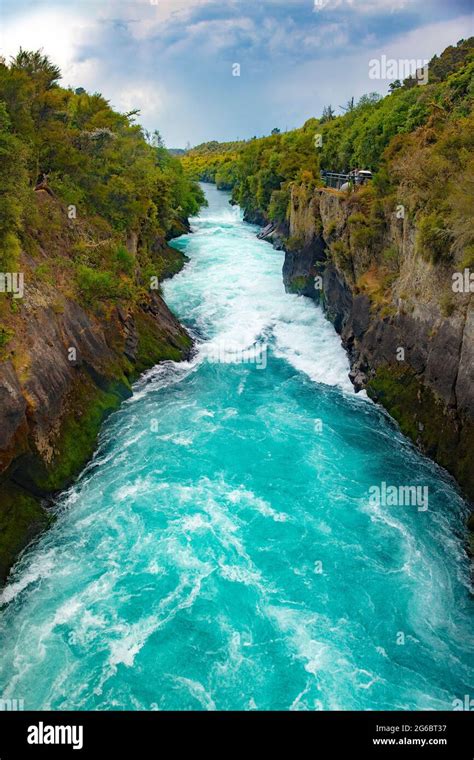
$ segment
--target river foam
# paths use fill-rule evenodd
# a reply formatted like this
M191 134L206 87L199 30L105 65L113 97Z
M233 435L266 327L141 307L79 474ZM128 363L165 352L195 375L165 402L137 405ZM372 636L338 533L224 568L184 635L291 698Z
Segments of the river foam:
M4 698L24 698L27 709L451 709L453 700L469 693L473 682L472 600L463 536L466 507L449 478L437 466L419 454L382 410L354 393L348 379L348 360L331 325L313 301L284 292L281 274L283 254L255 237L256 228L243 222L239 210L229 206L227 195L206 187L210 205L193 224L194 232L174 242L191 259L182 272L164 285L166 300L196 337L196 351L187 363L166 362L144 374L132 395L105 424L96 455L75 484L58 499L56 523L21 557L1 597L0 636L0 692ZM388 506L370 499L370 487L383 482L429 488L429 511Z

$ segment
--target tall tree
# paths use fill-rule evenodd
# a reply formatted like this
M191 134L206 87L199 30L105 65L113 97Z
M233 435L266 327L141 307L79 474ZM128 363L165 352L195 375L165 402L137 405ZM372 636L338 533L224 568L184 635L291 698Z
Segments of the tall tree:
M331 105L330 105L323 107L323 113L320 122L323 123L333 120L335 118L335 114L334 110Z

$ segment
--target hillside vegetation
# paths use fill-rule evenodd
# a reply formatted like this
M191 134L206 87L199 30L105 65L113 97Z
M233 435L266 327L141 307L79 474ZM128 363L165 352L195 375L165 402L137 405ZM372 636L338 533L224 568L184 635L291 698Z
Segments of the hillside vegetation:
M123 114L113 110L107 100L99 93L89 94L82 87L74 91L59 86L60 70L41 52L21 51L10 63L0 60L0 268L2 272L17 271L22 249L41 264L33 277L57 279L63 273L68 278L70 292L83 302L108 299L140 299L140 287L147 287L149 275L165 275L166 265L156 250L156 239L163 240L183 231L186 217L197 212L204 199L200 187L186 176L179 161L164 148L159 134L148 135L133 121L138 112ZM71 248L60 255L53 247L54 234L59 232L64 217L68 220L74 242ZM47 211L37 203L41 191L57 201ZM52 243L45 260L40 241ZM2 298L2 316L9 304Z
M304 186L307 192L321 185L320 170L346 172L354 168L366 168L375 172L375 180L370 189L365 189L362 215L358 220L361 236L365 225L366 237L376 236L378 223L386 209L402 203L405 213L416 217L419 233L419 250L421 255L434 261L442 259L468 266L474 263L474 231L468 223L470 209L474 208L474 134L473 111L474 37L448 48L430 61L428 84L420 87L413 78L392 86L391 93L383 98L374 93L363 96L357 103L349 102L345 114L335 117L331 108L326 108L323 117L310 119L299 129L241 143L207 143L192 150L181 161L191 177L215 182L219 188L232 190L232 200L242 206L248 220L262 223L270 220L284 226L288 224L291 193L294 186Z
M189 355L192 340L170 312L160 295L160 281L182 268L185 256L166 241L188 230L187 216L196 213L205 199L199 185L186 175L182 166L164 147L158 132L150 135L134 122L137 112L123 114L115 111L101 94L59 87L60 71L42 52L21 51L11 62L0 61L0 417L0 584L20 550L51 520L45 506L73 479L93 453L102 422L131 392L131 385L140 373L163 360L181 360ZM13 277L23 281L21 289L12 290Z
M474 445L474 395L471 384L474 367L474 313L473 309L474 227L471 220L474 207L474 38L448 48L428 64L428 83L421 85L414 78L392 83L386 98L373 93L348 103L344 114L337 117L328 105L320 118L311 118L300 128L281 134L275 128L270 136L245 142L198 146L181 159L190 176L215 181L218 187L231 189L231 202L241 204L246 220L266 226L259 235L284 251L283 277L287 290L318 300L335 327L349 356L352 384L383 405L420 449L452 473L470 499L474 499L472 460ZM353 192L325 188L320 170L347 172L355 168L372 170L374 179Z

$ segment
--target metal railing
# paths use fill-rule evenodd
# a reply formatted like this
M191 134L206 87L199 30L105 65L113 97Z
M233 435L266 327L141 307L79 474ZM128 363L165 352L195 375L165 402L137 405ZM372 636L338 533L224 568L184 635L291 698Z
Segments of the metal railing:
M346 182L350 181L350 175L345 173L340 173L321 170L320 174L322 179L325 181L326 186L331 188L338 189Z
M355 187L365 184L371 177L359 176L353 171L349 173L341 173L322 170L320 172L320 177L324 180L326 187L337 189L340 189L343 184L350 181Z

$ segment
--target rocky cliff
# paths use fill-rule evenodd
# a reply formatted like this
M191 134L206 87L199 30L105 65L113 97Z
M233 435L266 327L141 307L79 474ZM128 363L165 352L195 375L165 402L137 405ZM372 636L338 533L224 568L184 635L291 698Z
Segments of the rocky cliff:
M474 474L472 464L474 448L474 388L472 382L474 366L474 314L471 292L453 290L453 267L424 260L418 251L416 223L400 206L375 206L369 187L351 194L296 184L292 188L287 227L268 225L260 235L286 251L283 274L287 289L312 297L320 302L340 335L350 358L352 380L357 390L365 388L370 396L384 406L421 450L448 470L458 481L469 498L474 499Z
M93 452L98 432L105 417L131 394L131 383L144 370L165 359L179 360L189 355L191 340L167 307L157 290L145 290L132 299L79 299L67 273L79 241L84 246L85 230L68 219L59 202L46 193L40 192L36 194L39 214L48 221L36 237L33 255L24 250L19 260L24 278L24 294L17 304L6 292L0 295L2 299L10 298L10 306L2 316L2 330L9 340L2 347L0 367L0 408L2 419L0 430L0 581L4 579L17 552L51 520L48 507L54 495L71 481ZM152 253L164 275L178 271L185 258L162 239L156 239ZM130 233L126 244L133 257L139 242L137 233ZM97 240L88 245L101 245Z

